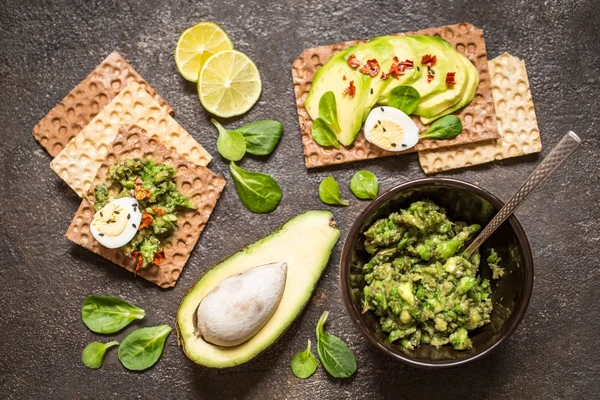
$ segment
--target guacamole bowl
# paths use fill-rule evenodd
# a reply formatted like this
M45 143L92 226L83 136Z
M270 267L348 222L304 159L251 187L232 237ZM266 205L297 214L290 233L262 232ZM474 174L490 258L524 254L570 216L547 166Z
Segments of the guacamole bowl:
M429 344L422 344L414 350L408 350L400 344L400 340L390 344L387 333L383 332L378 317L371 311L363 312L363 289L365 284L362 267L371 258L365 249L365 230L376 221L402 209L408 208L413 202L428 199L445 208L448 217L453 221L464 221L470 224L480 224L482 229L503 205L502 201L486 190L467 182L446 178L424 178L403 183L385 192L369 204L353 224L343 247L340 268L341 287L345 305L353 322L368 341L382 352L406 364L426 368L441 368L460 365L482 358L494 350L511 335L523 317L531 296L533 284L533 261L530 246L522 226L514 215L510 216L480 248L482 255L494 249L501 258L501 266L506 272L498 279L492 279L492 272L483 255L478 273L481 278L490 280L493 309L490 315L490 323L469 332L473 348L466 350L454 350L450 344L437 348Z

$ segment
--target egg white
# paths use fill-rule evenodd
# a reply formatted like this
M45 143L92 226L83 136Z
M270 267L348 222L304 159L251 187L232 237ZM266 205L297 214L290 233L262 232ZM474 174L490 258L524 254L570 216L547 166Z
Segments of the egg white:
M102 235L94 225L95 224L90 224L90 230L94 238L103 246L112 249L122 247L131 241L136 234L140 225L142 218L142 213L139 208L139 203L135 198L129 197L122 198L116 199L108 204L115 203L123 208L125 216L130 215L125 228L118 236L112 236ZM94 215L94 216L104 210L104 207Z
M372 109L365 122L364 127L365 138L371 143L387 151L396 152L404 151L416 145L419 140L419 133L418 128L412 119L406 114L397 108L386 106L378 107ZM403 132L402 136L395 135L391 132L384 136L375 134L374 130L377 124L384 119L393 121L400 126ZM395 147L390 146L389 143L396 143Z

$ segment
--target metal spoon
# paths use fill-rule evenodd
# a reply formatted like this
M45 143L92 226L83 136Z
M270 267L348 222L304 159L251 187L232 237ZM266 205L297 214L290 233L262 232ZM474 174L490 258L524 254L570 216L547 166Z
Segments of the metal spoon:
M555 169L567 159L581 144L581 140L574 132L569 131L553 149L527 179L520 188L513 196L495 216L485 228L467 248L462 255L466 258L469 258L515 210L535 189L553 173Z

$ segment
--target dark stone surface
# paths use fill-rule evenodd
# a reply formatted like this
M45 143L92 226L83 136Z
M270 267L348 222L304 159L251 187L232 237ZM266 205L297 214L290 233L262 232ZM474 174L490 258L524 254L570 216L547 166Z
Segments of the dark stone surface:
M343 0L335 2L284 0L270 3L178 1L51 1L0 0L0 217L2 266L0 270L0 398L35 398L311 398L595 398L600 393L598 332L600 328L600 303L595 282L599 275L600 247L598 97L600 55L600 8L596 0L497 2L493 0L414 2L355 1ZM484 29L490 58L506 51L526 59L544 147L542 154L444 174L477 183L506 200L567 130L572 129L586 140L579 151L516 212L528 234L535 258L535 285L530 307L515 334L491 357L461 368L431 372L404 367L375 352L352 326L341 301L337 270L343 235L307 309L277 343L252 362L235 369L213 370L196 366L183 356L172 333L162 358L152 370L139 375L120 366L115 349L109 352L102 370L87 370L80 362L81 351L87 342L100 339L85 328L79 317L81 301L91 292L124 297L148 311L144 324L174 323L178 301L204 270L243 245L256 240L303 210L330 208L344 233L366 204L353 198L347 187L352 173L362 167L377 173L383 189L422 175L415 154L308 172L304 167L290 71L292 61L305 47L465 21ZM199 20L217 21L228 31L237 48L246 53L258 64L265 85L260 101L248 114L228 127L263 118L281 119L286 132L276 152L266 160L246 158L241 165L273 174L284 189L284 199L275 213L255 216L242 207L230 181L176 288L163 291L62 238L79 200L48 166L50 158L31 135L32 126L112 50L119 50L176 110L176 119L216 156L216 134L197 100L195 90L178 75L172 56L179 33ZM331 310L329 329L349 343L361 364L355 378L344 381L330 379L321 367L309 381L296 380L289 368L290 357L304 346L323 310ZM332 208L321 205L317 193L318 181L330 173L342 184L343 196L352 200L348 208ZM210 167L229 179L226 163L217 156ZM119 340L136 327L130 327L115 337Z

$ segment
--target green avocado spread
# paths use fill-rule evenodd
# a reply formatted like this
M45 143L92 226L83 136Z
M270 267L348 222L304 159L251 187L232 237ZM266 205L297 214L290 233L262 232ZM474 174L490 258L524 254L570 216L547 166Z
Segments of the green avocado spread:
M126 255L136 258L138 262L136 269L145 268L151 264L159 264L164 256L162 245L163 241L171 234L176 226L178 213L185 209L194 209L198 208L187 197L177 190L175 180L175 168L169 165L156 163L152 160L142 159L130 159L112 164L109 173L109 184L97 185L94 190L95 202L93 208L97 211L116 198L133 197L138 201L140 210L142 214L142 221L134 238L122 248Z
M366 285L363 290L363 313L371 311L379 318L382 330L387 333L389 342L399 341L404 348L414 350L422 343L431 344L437 348L450 343L455 350L465 350L473 347L467 332L489 323L493 305L490 296L490 282L477 276L481 257L477 250L468 260L461 255L466 246L480 230L480 225L451 221L447 216L445 210L429 200L414 202L408 207L375 222L365 232L365 248L371 258L362 268ZM499 267L500 257L492 250L488 260L494 279L499 278L505 272Z

